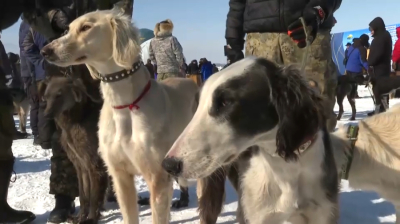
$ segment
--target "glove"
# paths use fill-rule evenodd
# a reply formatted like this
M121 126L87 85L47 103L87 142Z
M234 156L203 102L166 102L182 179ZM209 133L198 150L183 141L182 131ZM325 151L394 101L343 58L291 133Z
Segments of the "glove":
M299 48L303 48L307 46L306 37L306 33L308 31L310 44L314 41L320 25L324 22L326 15L324 10L319 6L313 7L308 7L304 9L302 16L304 20L307 27L305 29L301 22L300 18L295 21L288 26L288 34L291 38L297 45Z
M239 49L232 49L228 44L225 48L225 53L227 57L231 64L244 58L244 56L243 52Z

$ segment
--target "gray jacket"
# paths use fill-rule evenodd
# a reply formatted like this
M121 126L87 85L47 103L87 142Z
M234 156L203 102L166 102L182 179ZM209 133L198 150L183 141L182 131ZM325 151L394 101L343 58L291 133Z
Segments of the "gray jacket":
M152 39L150 43L149 50L149 54L150 58L154 64L157 64L157 73L180 73L180 68L184 62L183 51L182 47L176 37L172 36L172 34L168 34L164 36L158 36Z

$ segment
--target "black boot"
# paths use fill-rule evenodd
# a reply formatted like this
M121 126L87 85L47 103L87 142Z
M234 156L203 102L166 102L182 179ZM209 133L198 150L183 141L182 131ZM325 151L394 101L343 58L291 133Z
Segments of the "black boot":
M16 131L16 132L14 136L14 140L22 139L26 139L28 136L28 134L27 133L23 133L19 131Z
M34 137L33 144L34 146L38 146L41 145L41 141L38 135L35 135Z
M56 200L55 207L51 212L48 219L48 222L55 223L62 223L67 221L71 214L72 215L75 211L75 206L73 198L69 196L64 195L60 194L58 194L54 196Z
M10 207L7 202L8 186L9 188L10 179L13 171L14 159L10 160L4 160L0 161L0 223L26 224L32 222L36 217L32 212L26 211L21 211L15 210Z

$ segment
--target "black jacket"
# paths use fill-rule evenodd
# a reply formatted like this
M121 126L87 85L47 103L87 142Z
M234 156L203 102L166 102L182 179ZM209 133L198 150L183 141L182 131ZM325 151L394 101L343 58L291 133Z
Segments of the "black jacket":
M238 49L242 50L244 46L244 37L246 33L261 32L287 32L287 27L302 16L303 10L307 7L321 6L326 11L326 19L321 26L321 29L331 29L334 25L335 21L332 14L340 7L342 0L230 0L229 3L230 7L227 17L225 38L227 39L227 43L234 49Z
M193 61L188 65L186 73L192 75L197 75L201 74L199 72L200 69L197 63L193 63Z
M374 68L374 74L377 76L390 76L391 69L392 47L392 39L390 33L386 30L384 21L379 17L373 19L369 25L374 31L373 39L370 48L370 52L368 58L368 64Z

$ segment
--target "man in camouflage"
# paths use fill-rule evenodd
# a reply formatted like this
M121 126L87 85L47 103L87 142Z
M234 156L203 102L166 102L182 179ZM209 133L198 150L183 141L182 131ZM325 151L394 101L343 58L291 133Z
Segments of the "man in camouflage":
M245 52L246 55L253 55L266 58L279 64L298 64L302 61L305 50L306 43L304 30L298 18L303 17L306 23L307 29L311 29L312 44L310 46L309 57L305 67L305 76L309 79L315 81L318 85L320 91L325 97L325 114L327 118L327 126L328 130L333 131L336 125L336 117L333 111L335 103L335 95L337 80L337 76L335 66L331 56L331 47L330 43L331 39L330 31L334 24L333 12L340 7L341 0L287 0L283 2L282 0L266 0L254 2L250 0L230 0L230 8L227 16L226 31L226 38L228 46L226 50L226 54L231 63L243 58L244 37L247 33Z
M172 35L173 29L173 24L171 20L168 19L161 22L157 23L154 29L154 33L155 37L151 40L149 48L149 56L152 62L157 65L157 80L161 81L166 79L170 77L182 77L181 73L181 69L184 63L183 49L176 37Z
M113 7L114 3L126 13L131 16L133 7L133 0L64 0L60 1L56 0L35 0L29 1L19 0L11 1L7 0L5 1L0 1L0 30L7 28L16 22L20 17L21 13L24 13L24 18L30 25L34 29L51 40L60 36L66 29L71 21L78 16L97 9L109 9ZM35 217L33 213L24 211L15 211L9 207L6 200L10 177L13 169L14 159L11 148L14 132L10 133L6 126L14 125L12 114L13 114L12 97L4 87L7 80L3 71L0 75L0 142L2 143L0 147L0 223L30 223ZM46 132L55 133L54 135L49 135L50 137L53 154L51 161L50 194L54 194L56 198L56 205L53 211L50 213L49 222L58 223L65 222L70 213L75 209L73 201L79 194L77 184L77 179L74 167L66 155L59 142L59 131L55 131L54 121L49 121L44 128ZM60 69L50 65L46 65L46 74L61 73Z

